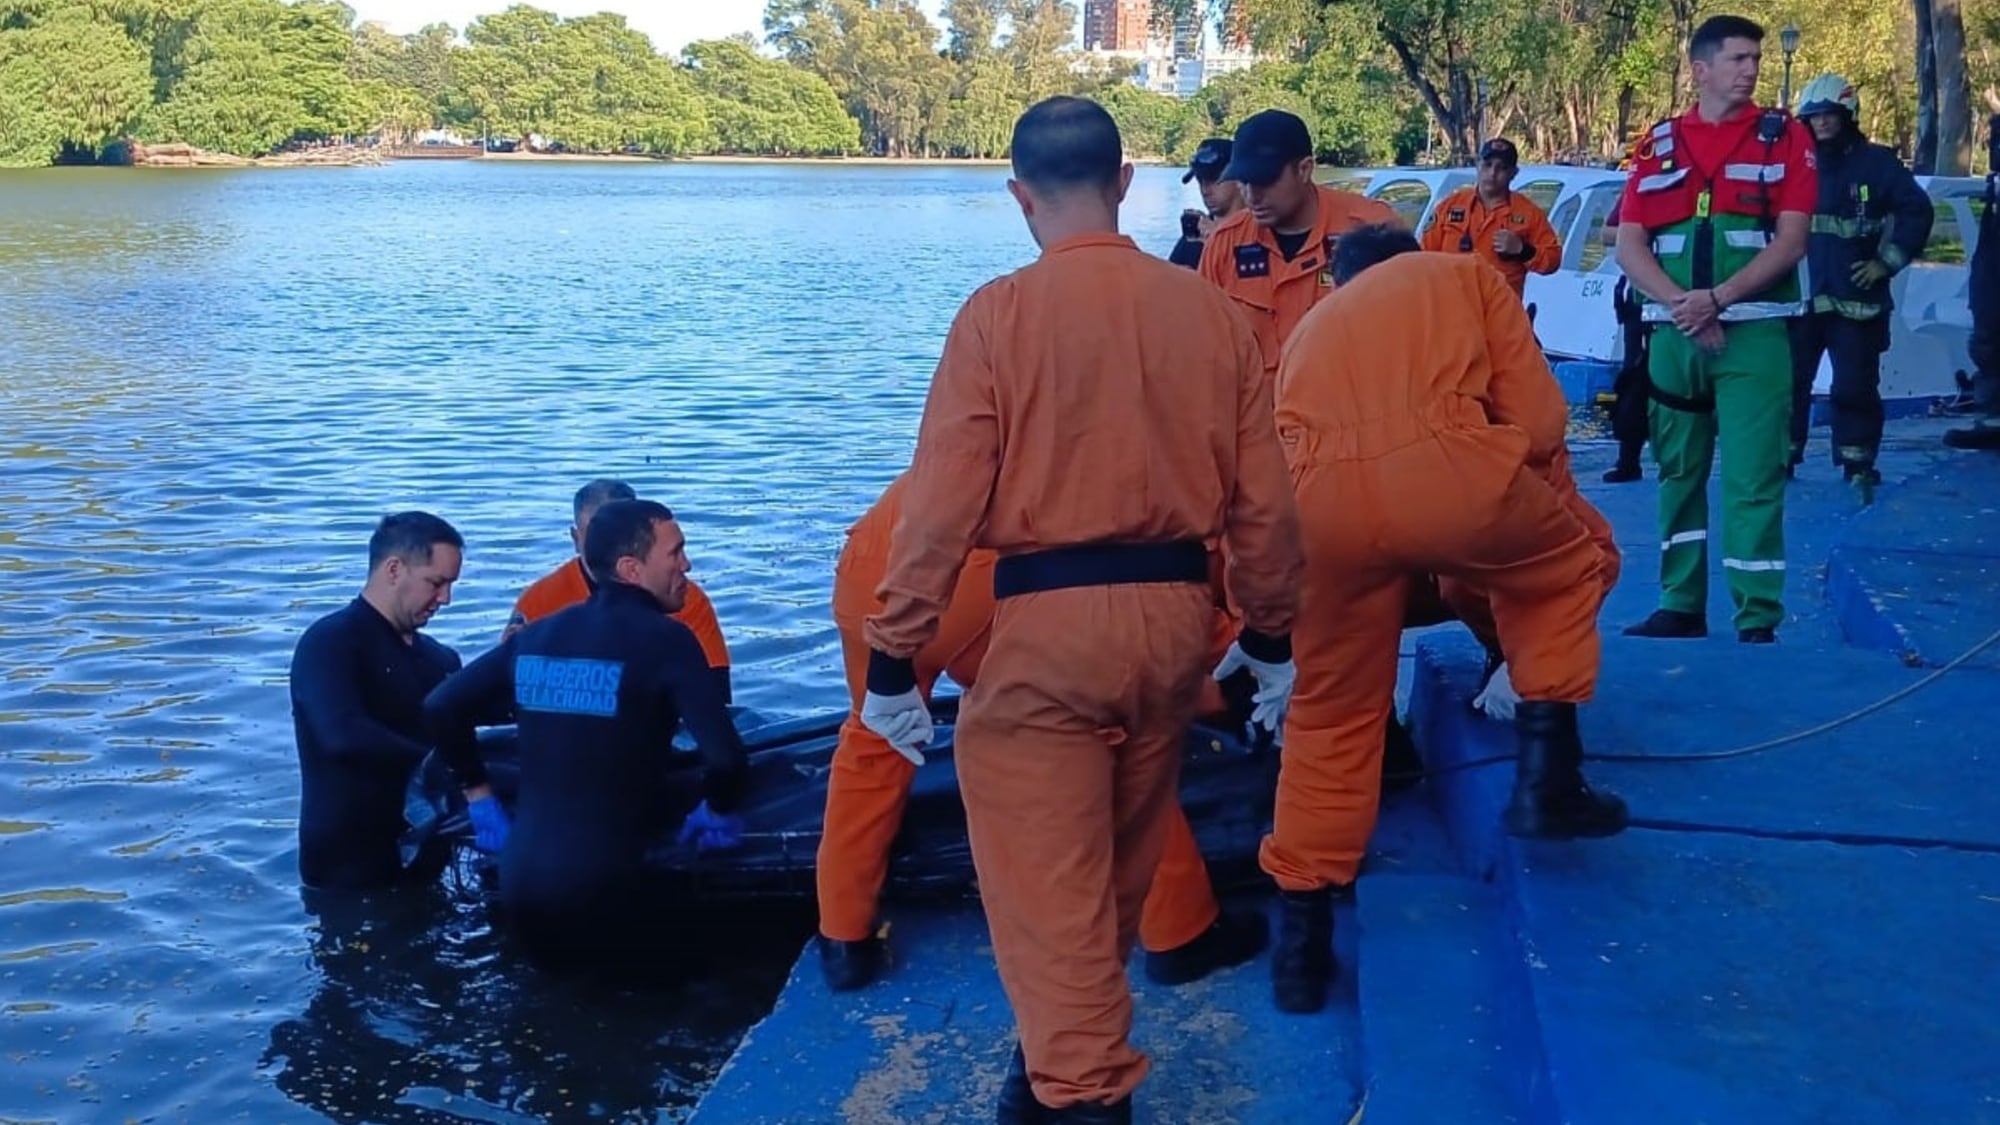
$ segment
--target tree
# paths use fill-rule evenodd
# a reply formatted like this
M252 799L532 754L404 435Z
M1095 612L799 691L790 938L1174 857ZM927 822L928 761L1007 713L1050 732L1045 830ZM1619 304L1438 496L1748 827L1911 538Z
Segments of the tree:
M751 45L738 40L715 40L690 44L682 54L715 132L717 150L732 153L792 155L827 155L851 152L860 146L859 124L846 113L832 87L816 75L786 63L758 57Z
M152 82L147 51L118 24L78 4L42 5L37 15L20 10L0 25L0 165L20 166L49 163L66 149L93 152L124 133L150 108Z

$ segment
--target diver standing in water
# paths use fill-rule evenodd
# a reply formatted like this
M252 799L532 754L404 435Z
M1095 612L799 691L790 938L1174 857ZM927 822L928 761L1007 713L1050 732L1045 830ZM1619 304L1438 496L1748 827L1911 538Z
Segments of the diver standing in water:
M330 890L369 890L416 878L401 862L397 843L404 828L404 796L410 777L429 749L423 722L424 697L461 666L457 653L418 631L449 601L462 564L463 538L447 521L426 512L409 511L382 518L368 542L368 576L362 592L346 606L316 621L299 639L290 667L289 686L301 777L299 872L306 887Z
M428 726L466 793L479 848L499 852L499 902L533 957L549 968L579 967L602 959L618 965L656 953L660 933L649 924L645 852L656 837L664 799L664 762L676 724L684 720L704 759L706 799L685 819L680 839L710 849L740 844L742 822L732 814L744 797L746 755L698 641L685 625L666 616L682 605L688 568L684 539L671 511L654 501L620 500L599 507L585 535L584 561L597 584L588 600L521 629L433 692L423 707ZM520 790L512 822L491 790L475 739L476 726L504 721L511 711L519 726Z

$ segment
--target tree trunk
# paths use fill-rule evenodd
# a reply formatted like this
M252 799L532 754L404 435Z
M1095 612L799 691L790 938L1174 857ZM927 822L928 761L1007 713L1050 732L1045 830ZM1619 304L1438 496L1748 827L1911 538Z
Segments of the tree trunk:
M1397 57L1407 77L1427 106L1456 158L1465 156L1470 150L1465 148L1465 133L1464 102L1461 97L1462 74L1454 70L1447 73L1451 103L1448 107L1437 86L1424 74L1421 65L1407 42L1384 24L1379 29L1385 41Z
M1625 140L1631 133L1634 127L1632 119L1635 108L1636 94L1635 88L1628 83L1621 87L1617 100L1616 128L1613 157L1622 157Z
M1913 0L1915 20L1917 77L1916 112L1916 136L1912 164L1912 171L1920 175L1934 174L1938 152L1938 99L1936 57L1934 47L1932 0Z
M1936 175L1967 176L1971 166L1971 137L1972 129L1971 90L1965 55L1965 35L1960 0L1932 0L1932 42L1937 93Z

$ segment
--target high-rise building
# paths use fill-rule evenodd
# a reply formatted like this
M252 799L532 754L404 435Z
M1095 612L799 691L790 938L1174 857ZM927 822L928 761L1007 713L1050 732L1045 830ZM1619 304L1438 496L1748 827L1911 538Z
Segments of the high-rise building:
M1197 58L1202 54L1204 42L1204 3L1200 0L1190 4L1176 16L1173 29L1173 56L1177 59L1188 59Z
M1086 0L1084 11L1084 27L1083 46L1086 51L1133 51L1146 49L1151 36L1152 0Z

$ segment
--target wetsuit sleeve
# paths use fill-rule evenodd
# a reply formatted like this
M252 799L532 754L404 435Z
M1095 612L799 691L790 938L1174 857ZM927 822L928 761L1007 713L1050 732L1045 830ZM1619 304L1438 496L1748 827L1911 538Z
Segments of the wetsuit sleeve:
M888 659L871 661L869 691L895 695L916 685L908 661L934 636L973 541L987 514L998 473L1000 437L995 370L987 342L985 289L964 305L949 332L928 396L883 579L877 591L884 608L865 620L864 637L870 649Z
M1564 445L1568 416L1567 404L1537 342L1522 302L1496 271L1488 270L1477 273L1480 298L1483 304L1491 374L1487 390L1487 414L1492 423L1520 428L1529 439L1528 464L1537 467L1546 466Z
M694 634L678 622L666 629L660 669L660 684L696 744L703 762L705 798L712 812L729 813L741 805L747 774L747 752L729 714L727 698L717 688L713 672Z
M1918 258L1927 244L1935 219L1934 204L1912 174L1892 152L1882 148L1879 152L1884 174L1890 222L1887 234L1878 253L1883 263L1893 271L1899 271Z
M373 759L415 766L429 747L386 726L370 714L356 671L356 644L346 629L312 628L301 638L292 662L289 681L299 713L324 752L337 759Z
M512 716L515 641L513 637L478 658L432 690L423 704L425 726L440 752L463 788L471 789L487 782L487 774L478 748L477 727L505 722Z
M1291 477L1275 428L1272 380L1265 378L1260 349L1252 329L1232 307L1237 369L1238 403L1235 486L1228 501L1225 530L1228 546L1225 582L1245 624L1242 642L1246 656L1269 661L1287 660L1303 562L1298 512Z

